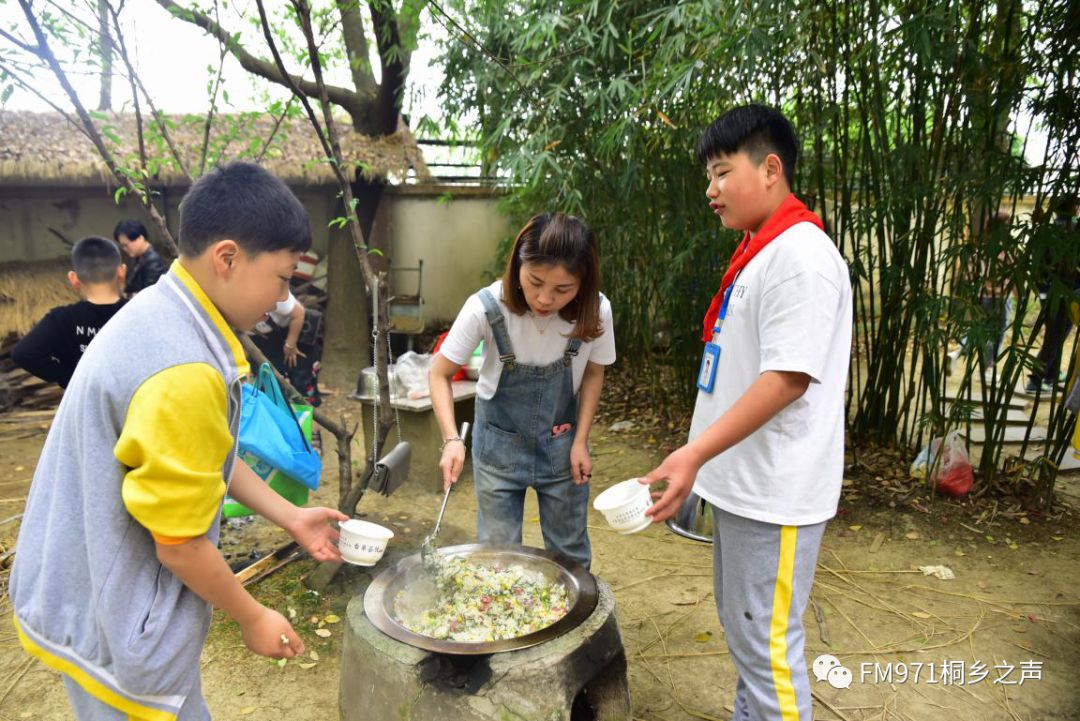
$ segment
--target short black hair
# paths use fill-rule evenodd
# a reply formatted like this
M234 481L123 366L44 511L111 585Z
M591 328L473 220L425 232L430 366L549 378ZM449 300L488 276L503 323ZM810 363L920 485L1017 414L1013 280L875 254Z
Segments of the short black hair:
M71 255L72 267L80 282L84 284L93 284L109 282L116 279L118 269L122 263L120 252L116 243L105 238L94 236L89 236L78 241L73 247Z
M134 240L141 236L148 239L147 231L145 227L141 222L135 220L127 219L119 222L114 229L113 234L114 240L118 241L121 234L130 240Z
M724 155L732 155L741 151L746 152L754 162L760 164L767 154L774 153L780 158L788 185L793 187L798 153L798 143L792 125L779 110L760 104L748 104L730 109L717 118L704 132L699 139L696 151L697 160L703 165L712 158Z
M211 171L197 179L182 200L180 208L179 252L190 257L199 257L211 244L224 239L232 239L249 255L282 250L302 252L311 248L311 234L307 211L285 183L260 166L247 162L233 162Z

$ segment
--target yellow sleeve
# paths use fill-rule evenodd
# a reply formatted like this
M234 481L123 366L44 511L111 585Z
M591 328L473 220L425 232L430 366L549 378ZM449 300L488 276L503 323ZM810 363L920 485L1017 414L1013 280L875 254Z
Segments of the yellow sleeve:
M227 420L227 392L223 376L209 364L193 363L167 368L143 382L131 398L122 432L114 449L114 456L129 469L123 480L122 498L128 512L157 538L177 542L205 534L215 518L226 490L222 474L224 463L234 447Z

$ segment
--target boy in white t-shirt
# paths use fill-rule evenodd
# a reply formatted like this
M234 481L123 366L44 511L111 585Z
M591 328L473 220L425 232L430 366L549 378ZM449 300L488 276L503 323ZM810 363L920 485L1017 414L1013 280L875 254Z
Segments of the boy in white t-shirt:
M603 381L605 367L616 361L610 302L599 292L600 278L596 236L580 219L559 213L543 213L531 218L516 238L503 278L469 297L434 359L430 375L432 406L444 438L439 465L447 488L458 479L465 457L464 443L458 436L450 381L483 339L485 356L478 383L472 446L473 470L478 505L476 534L482 543L521 544L525 491L531 486L537 494L541 529L547 549L560 552L588 568L592 559L587 530L588 495L592 468L588 440Z
M791 124L776 109L750 104L725 112L702 135L696 152L707 171L709 205L727 228L746 231L706 316L703 338L706 344L698 377L698 395L688 441L641 480L648 485L666 479L667 487L649 512L656 523L672 517L692 490L714 506L714 595L731 656L738 672L734 719L811 721L813 709L804 653L803 612L810 594L818 550L827 520L835 515L842 482L844 442L844 403L851 342L852 305L849 269L817 217L790 193L798 146Z

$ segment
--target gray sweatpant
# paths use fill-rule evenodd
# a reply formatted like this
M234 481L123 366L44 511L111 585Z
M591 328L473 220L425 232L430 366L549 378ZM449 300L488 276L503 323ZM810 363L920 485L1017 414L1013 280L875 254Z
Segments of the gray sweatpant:
M131 715L105 703L87 692L67 674L61 674L76 721L158 721L165 718L175 718L175 721L210 721L211 716L201 694L201 681L196 674L195 684L176 717L160 712L148 718L141 715Z
M803 526L779 526L734 515L713 506L714 530L714 593L720 621L724 629L727 644L738 674L733 721L812 721L813 713L810 685L804 653L804 633L802 618L811 590L818 552L826 523Z

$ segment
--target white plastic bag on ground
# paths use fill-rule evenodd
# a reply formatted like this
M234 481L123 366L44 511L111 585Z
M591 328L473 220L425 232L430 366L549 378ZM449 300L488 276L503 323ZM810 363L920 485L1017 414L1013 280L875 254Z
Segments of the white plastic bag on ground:
M922 448L912 463L909 472L912 477L922 480L926 480L929 474L932 465L939 451L941 443L941 437L935 438Z

